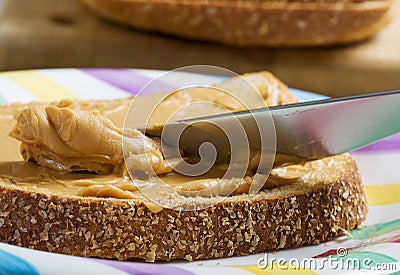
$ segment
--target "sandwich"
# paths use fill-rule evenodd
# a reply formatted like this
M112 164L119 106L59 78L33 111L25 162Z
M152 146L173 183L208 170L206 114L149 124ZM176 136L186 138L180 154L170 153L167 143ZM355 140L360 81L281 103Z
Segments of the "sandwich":
M166 161L160 146L160 141L132 128L123 131L125 117L131 105L132 98L96 101L63 100L51 103L37 102L0 106L1 129L0 186L0 241L33 249L78 256L117 259L143 259L148 262L184 259L189 261L246 255L321 243L331 240L357 227L365 220L368 209L363 185L355 161L348 153L311 161L293 162L277 155L269 176L258 193L249 196L249 189L256 176L256 170L250 164L243 178L226 179L220 176L226 164L216 164L210 173L194 177L180 174L175 171L174 161ZM298 102L296 98L282 82L266 71L242 75L257 91L268 106ZM166 98L162 105L165 110L190 103L197 99L213 102L232 110L240 108L233 102L218 95L211 89L189 95L179 91ZM214 87L237 89L238 77L233 77ZM153 101L151 95L140 99L142 104ZM155 179L161 179L166 183L163 188ZM249 157L251 162L257 154L253 152ZM124 150L124 142L128 144L129 150ZM165 185L173 191L165 192Z
M217 42L232 45L241 46L294 47L347 44L352 42L364 40L374 35L390 21L389 11L394 1L389 0L363 0L359 1L333 0L320 1L316 0L305 1L301 0L281 1L241 0L174 1L146 0L79 0L88 8L104 18L140 29L159 32L191 39Z

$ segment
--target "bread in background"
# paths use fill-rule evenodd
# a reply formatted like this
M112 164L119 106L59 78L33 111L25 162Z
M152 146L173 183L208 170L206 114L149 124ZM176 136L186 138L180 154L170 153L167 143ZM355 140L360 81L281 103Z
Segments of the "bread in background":
M192 1L134 0L79 0L89 8L104 18L140 29L154 31L192 39L215 42L238 46L297 47L346 44L366 39L374 35L390 21L389 11L392 5L393 0L364 0L360 1L338 0L290 0L286 1L278 0L271 1L251 0L210 0L204 1L196 0Z

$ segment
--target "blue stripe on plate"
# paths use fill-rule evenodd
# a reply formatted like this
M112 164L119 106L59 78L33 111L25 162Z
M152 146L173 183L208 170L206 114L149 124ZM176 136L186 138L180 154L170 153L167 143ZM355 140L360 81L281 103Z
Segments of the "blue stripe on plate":
M0 249L0 275L7 275L11 274L16 275L22 274L27 275L39 275L39 273L36 268L29 263L23 259L3 250Z

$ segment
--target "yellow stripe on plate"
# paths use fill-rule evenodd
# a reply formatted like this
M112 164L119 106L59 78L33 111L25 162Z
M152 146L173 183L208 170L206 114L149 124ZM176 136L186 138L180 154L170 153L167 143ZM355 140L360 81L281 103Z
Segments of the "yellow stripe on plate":
M376 185L366 186L366 190L368 203L371 206L376 206L400 203L400 184L386 184L384 185Z
M13 81L22 87L29 92L33 94L42 100L47 101L51 101L68 98L77 98L72 92L50 79L34 71L30 70L25 71L21 71L9 72L2 73L3 76Z
M280 265L276 264L272 264L274 265L269 265L264 269L262 269L256 265L240 266L233 266L233 267L248 271L254 274L259 275L291 274L315 275L319 273L317 273L309 269L301 268L300 267L296 268L295 268L288 264L282 264Z

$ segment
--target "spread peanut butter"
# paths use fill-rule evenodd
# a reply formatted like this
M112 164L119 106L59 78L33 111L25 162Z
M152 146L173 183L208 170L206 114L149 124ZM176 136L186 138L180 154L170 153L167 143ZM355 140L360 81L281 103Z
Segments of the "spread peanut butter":
M131 155L125 156L127 167L150 174L154 171L163 181L177 190L175 197L227 195L234 185L234 194L247 193L255 175L250 168L243 179L227 179L221 178L227 168L222 165L217 165L204 175L195 177L189 177L174 173L170 163L165 161L160 151L158 142L133 129L123 134L122 127L131 99L123 99L111 101L73 101L65 100L51 104L33 103L26 105L0 106L0 139L1 143L0 168L0 177L3 181L33 190L69 195L120 198L119 199L145 198L138 189L138 185L156 186L157 182L151 178L131 180L124 172L124 159L122 147L123 138L130 148ZM182 106L195 101L200 103L194 105L177 115L178 119L198 115L197 110L205 108L200 102L214 102L216 105L207 105L206 114L222 112L224 108L235 111L241 109L237 102L211 90L205 93L203 89L190 93L178 92L167 97L152 116L152 121L159 123ZM316 161L305 165L278 166L274 168L263 188L270 188L292 183L307 175L313 169L317 169L320 164ZM268 105L294 102L295 98L281 87L272 86L258 90ZM143 109L152 101L151 97L138 98ZM257 161L257 152L253 152L250 163L253 167ZM146 118L136 117L136 125L143 125ZM163 209L149 203L149 208L155 212ZM278 157L278 163L283 164L286 159ZM7 135L11 131L10 135L23 143L21 144ZM153 188L162 195L162 189ZM253 83L256 87L259 80L255 79Z

